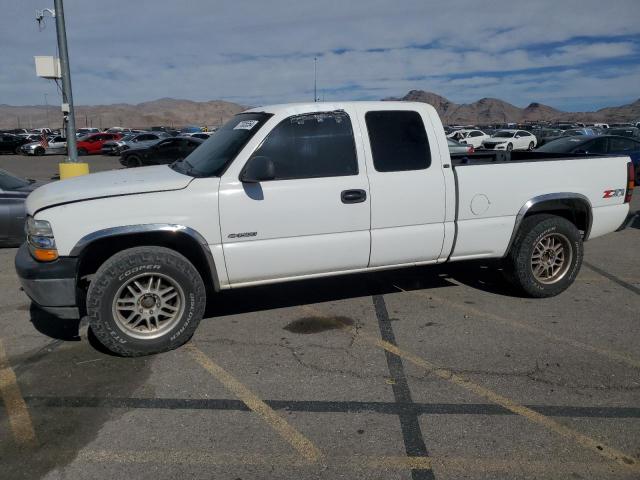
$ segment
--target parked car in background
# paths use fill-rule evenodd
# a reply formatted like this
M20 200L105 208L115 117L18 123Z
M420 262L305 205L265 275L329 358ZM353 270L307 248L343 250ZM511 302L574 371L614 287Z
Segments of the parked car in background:
M0 153L8 153L19 154L21 146L28 142L26 138L21 136L10 134L0 134Z
M507 151L518 150L533 150L537 144L537 139L529 132L522 130L509 129L511 130L501 130L495 133L488 139L483 142L482 147L486 149L495 150L503 150Z
M126 167L136 167L150 165L169 164L186 157L205 141L199 138L183 137L171 137L162 140L152 145L145 147L126 150L121 154L120 163Z
M607 132L608 135L614 135L635 138L640 138L640 129L636 127L626 127L624 128L610 128Z
M447 138L449 152L451 156L456 156L469 154L474 153L475 150L473 146L468 144L463 144L454 140L450 138Z
M488 140L491 136L482 131L477 129L462 129L454 132L448 135L448 137L460 143L472 145L475 149L481 147L484 140Z
M589 128L576 128L578 129L573 129L565 130L564 132L564 136L594 136L598 135L598 133L595 129Z
M87 135L94 133L100 133L100 131L98 128L88 127L81 127L76 130L76 135L82 136Z
M106 141L117 140L123 137L121 133L95 133L79 138L77 144L77 149L78 155L99 154L101 151L102 147Z
M536 149L537 152L558 153L587 154L603 154L628 155L631 159L634 165L636 177L635 180L636 185L640 185L640 140L636 140L631 138L618 136L604 135L605 136L589 137L582 136L561 138Z
M130 134L125 136L118 140L109 141L104 143L101 150L102 154L113 155L119 155L124 151L133 148L141 148L149 146L164 138L169 138L168 134L164 132L143 132L145 133Z
M66 154L67 148L66 138L59 136L57 136L50 139L44 147L40 140L26 144L21 147L20 152L25 155L34 155L39 156L49 154Z
M206 140L215 132L211 131L207 131L209 132L198 132L182 133L178 136L184 137L199 138L201 139Z
M117 140L111 140L104 142L100 152L104 155L119 155L119 145L123 145L125 141L130 140L138 134L128 133L121 138Z
M0 246L6 247L19 246L25 239L25 228L26 212L25 201L30 192L34 190L39 185L33 180L24 179L11 174L4 170L0 170Z
M564 131L559 129L540 129L535 132L537 142L537 146L540 146L559 138L564 137Z

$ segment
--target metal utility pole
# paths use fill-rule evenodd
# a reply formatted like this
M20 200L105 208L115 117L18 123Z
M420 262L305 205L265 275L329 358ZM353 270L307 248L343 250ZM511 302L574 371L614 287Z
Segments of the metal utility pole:
M44 93L45 108L46 122L46 128L48 128L50 127L49 123L48 106L47 93Z
M317 92L317 57L314 57L314 102L316 102L318 101Z
M75 115L73 102L69 58L68 53L66 30L64 17L63 0L54 0L57 39L61 65L61 70L63 97L68 105L67 140L67 148L69 156L68 161L73 162L78 162L77 152L76 137Z

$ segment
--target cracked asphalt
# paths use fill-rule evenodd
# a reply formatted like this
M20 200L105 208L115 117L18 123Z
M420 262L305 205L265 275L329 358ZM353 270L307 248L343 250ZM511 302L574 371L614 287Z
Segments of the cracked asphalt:
M150 357L126 359L103 353L83 324L57 320L33 308L20 288L12 266L16 249L0 249L0 478L5 479L296 479L545 479L640 478L640 222L638 217L627 229L587 243L584 266L574 286L558 297L541 300L518 297L504 282L495 264L479 262L340 277L219 293L191 342L178 350ZM59 157L0 156L0 168L43 180L51 179ZM118 167L114 158L89 157L92 171ZM633 200L633 209L640 209L640 196Z

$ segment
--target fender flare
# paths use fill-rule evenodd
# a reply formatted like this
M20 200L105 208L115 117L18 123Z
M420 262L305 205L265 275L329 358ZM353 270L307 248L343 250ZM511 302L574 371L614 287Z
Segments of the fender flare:
M69 256L74 257L78 257L95 241L111 237L115 237L143 233L155 233L162 232L180 235L187 235L199 245L202 253L207 261L207 265L213 281L215 291L220 291L220 282L213 256L206 240L200 233L190 227L174 224L140 224L133 225L113 227L100 230L91 233L81 238L70 251Z
M589 198L582 194L573 192L558 192L556 193L544 194L532 198L525 203L520 209L516 217L513 231L504 255L507 255L511 248L521 224L528 212L536 206L547 202L556 201L578 201L582 203L586 206L587 216L587 224L582 241L587 241L589 237L592 225L593 217L593 208Z

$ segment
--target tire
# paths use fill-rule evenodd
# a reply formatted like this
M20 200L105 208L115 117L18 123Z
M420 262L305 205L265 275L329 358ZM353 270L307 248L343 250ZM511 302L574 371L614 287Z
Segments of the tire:
M127 156L126 165L129 168L141 167L142 166L142 162L141 158L136 155L132 155L128 157Z
M513 145L510 143L509 142L506 148L506 151L510 151L509 152L513 150Z
M14 153L14 154L19 155L22 153L21 146L19 146L15 148Z
M86 156L88 154L87 150L83 148L79 148L77 151L78 156Z
M45 149L42 147L37 147L34 152L35 155L37 156L41 156L45 155Z
M534 142L530 142L529 147L528 145L528 150L531 151L535 150L534 149Z
M561 217L548 214L538 214L524 219L517 233L513 244L505 260L505 277L527 295L531 297L542 298L555 296L567 289L574 281L581 267L583 256L583 243L581 234L574 224ZM550 266L546 261L552 262L554 266ZM555 241L555 247L551 245ZM553 273L557 269L557 273Z
M136 247L119 252L107 260L98 270L88 289L86 303L87 315L92 332L102 345L115 354L128 357L147 355L171 350L187 342L192 336L204 314L206 301L205 285L198 271L184 256L173 250L162 247Z

